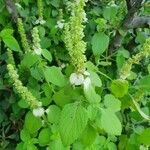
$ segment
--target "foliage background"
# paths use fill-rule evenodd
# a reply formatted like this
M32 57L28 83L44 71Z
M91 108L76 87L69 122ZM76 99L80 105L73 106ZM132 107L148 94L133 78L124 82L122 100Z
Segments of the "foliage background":
M42 73L42 69L47 65L61 67L65 64L66 68L61 71L66 75L67 79L72 71L73 73L73 67L69 63L69 56L63 41L64 39L63 29L56 28L57 21L63 19L67 22L71 13L67 9L68 0L47 0L43 1L43 17L46 23L38 26L42 49L47 49L48 51L42 59L40 58L25 56L22 52L22 45L16 22L16 15L22 18L29 43L32 44L32 38L31 31L34 26L36 26L35 23L38 18L38 9L36 0L15 0L15 8L12 7L10 1L0 0L0 31L8 28L13 30L13 33L10 39L6 41L0 37L0 145L1 149L15 149L16 145L22 141L26 142L25 138L22 129L23 129L25 117L28 111L27 106L13 90L15 91L8 76L6 65L9 61L7 53L7 46L13 51L13 55L18 71L21 80L25 86L27 86L34 96L42 101L45 107L57 104L62 109L61 104L55 100L66 95L58 95L57 92L61 90L61 86L50 85L46 82ZM130 24L126 18L132 8L130 9L125 0L110 1L104 0L90 0L87 4L85 8L88 20L84 31L85 35L84 41L87 41L87 48L86 52L87 60L94 64L97 69L113 79L117 79L118 73L128 58L140 52L144 43L150 34L149 26L147 22L141 27L134 28L124 25L126 23ZM123 130L121 136L114 136L108 135L103 130L97 131L99 134L99 141L103 141L98 145L101 145L101 149L107 149L112 150L117 148L121 150L126 149L138 150L141 145L145 145L145 149L148 148L150 136L149 122L143 119L135 107L130 97L124 96L126 97L121 98L121 111L117 114L122 121ZM150 83L150 74L149 57L145 58L137 65L135 65L129 78L128 78L130 86L130 93L136 96L142 111L148 115L150 111L150 107L149 90L145 90L146 94L141 97L138 89L135 88L143 77L147 76L145 83ZM101 77L94 82L102 83L101 87L96 87L96 92L103 97L110 92L110 80L100 75L97 76ZM136 10L135 16L150 16L150 3L146 1ZM45 149L45 147L39 146L36 138L33 138L29 149L37 149L32 145L36 145L40 149ZM76 143L75 142L74 149L84 149L80 144ZM52 144L56 150L60 150L55 145L61 145L59 139L57 142ZM90 62L88 67L94 69ZM35 63L37 59L41 62L36 64ZM18 13L19 14L14 14L16 8ZM9 7L13 10L9 12ZM15 42L11 40L15 37ZM82 89L78 88L76 90L80 91ZM104 105L103 99L101 104ZM81 95L75 95L76 97Z

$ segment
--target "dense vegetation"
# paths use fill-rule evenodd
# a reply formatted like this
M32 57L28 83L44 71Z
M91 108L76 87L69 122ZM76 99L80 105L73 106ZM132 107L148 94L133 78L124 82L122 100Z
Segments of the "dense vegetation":
M141 0L42 0L0 0L0 150L71 150L148 150L150 147L150 45L150 2Z

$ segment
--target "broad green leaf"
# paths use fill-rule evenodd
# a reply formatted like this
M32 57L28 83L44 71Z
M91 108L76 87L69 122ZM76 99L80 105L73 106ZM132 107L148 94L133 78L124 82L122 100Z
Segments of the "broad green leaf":
M70 146L65 147L62 142L60 138L56 138L58 139L51 141L47 150L70 150Z
M119 150L124 150L126 147L128 139L127 135L123 134L119 137L119 142L118 146Z
M110 87L111 92L117 97L119 98L125 96L123 95L127 94L128 90L128 81L120 79L116 79L118 80L113 80Z
M2 38L7 36L11 36L12 35L14 31L11 29L3 29L0 33L0 37Z
M50 63L52 60L52 56L50 52L48 50L44 49L43 48L42 53L43 57L49 61Z
M48 98L52 96L52 88L50 84L46 83L44 83L41 87L44 92L46 97L48 97Z
M87 70L94 71L92 72L97 72L99 70L97 66L95 66L91 61L87 61L89 62L86 62L86 66Z
M51 40L49 38L45 37L43 37L42 39L41 37L41 42L40 42L42 49L46 49L50 47L51 45Z
M29 105L25 100L21 99L18 103L19 107L24 108L28 108L29 106Z
M95 141L97 134L96 130L92 127L93 126L88 125L87 126L83 132L81 136L81 142L86 146L90 145Z
M150 75L146 75L148 76L144 76L139 82L139 86L138 84L139 88L140 88L145 91L150 92Z
M114 19L115 17L116 19L117 10L118 12L118 7L116 6L108 6L110 7L105 7L104 12L103 10L103 15L105 19L110 20Z
M49 82L50 82L55 85L61 87L65 85L66 83L66 82L65 78L60 69L60 68L53 66L51 67L47 67L44 72L45 77L48 83Z
M50 105L48 109L47 118L50 123L58 123L59 122L61 110L58 106L54 105Z
M27 146L27 150L38 150L36 146L32 144L28 144Z
M2 38L4 42L7 47L14 51L20 51L20 47L16 39L12 36L5 36Z
M106 96L105 94L104 101L104 105L108 108L115 112L119 111L121 108L121 102L112 95L111 94L107 94Z
M150 145L150 128L146 128L141 134L139 137L139 139L140 143L146 145Z
M96 105L90 105L87 107L88 117L91 121L94 121L97 115L98 111L99 105L94 106Z
M118 70L120 70L125 62L125 58L129 58L129 52L123 48L120 48L118 51L116 58L116 61Z
M31 76L35 78L36 80L41 81L41 80L43 76L42 71L41 72L40 68L36 67L32 67L30 70L31 72Z
M147 36L148 35L144 32L142 32L138 31L137 33L136 40L135 38L136 43L144 44L146 40Z
M24 146L24 143L22 142L18 144L17 143L16 150L23 150Z
M25 129L23 129L22 131L21 129L20 137L22 141L27 142L29 141L31 137L30 136L29 132Z
M95 33L92 39L92 46L93 54L97 56L98 56L104 52L108 47L109 43L109 37L104 33Z
M80 89L78 90L77 88L73 90L72 91L72 87L71 86L67 86L63 88L62 89L54 94L53 99L55 103L59 106L63 107L65 105L69 103L73 103L73 102L78 100L79 99L80 101L80 95L81 97L80 91L81 93Z
M30 134L34 134L35 133L40 129L42 125L42 121L41 118L37 117L36 117L30 112L28 112L25 117L25 124L24 122L25 127L28 131Z
M49 128L45 128L41 130L39 134L38 139L40 146L44 146L50 143L51 131Z
M75 102L77 103L73 103L65 105L62 111L60 121L60 133L63 144L66 145L66 146L71 144L81 135L87 124L88 118L87 112L85 108L78 103L80 102Z
M107 146L108 150L117 150L117 148L116 144L112 143L114 142L109 142Z
M104 130L109 134L114 135L121 135L122 127L121 123L117 116L112 111L108 109L102 109L101 112L101 125Z
M95 72L91 71L89 71L90 75L90 77L91 81L94 86L101 87L102 85L101 79L100 78Z
M84 88L84 94L86 98L87 101L92 104L95 103L99 103L101 99L100 95L97 94L94 88L93 86L92 88L92 84L91 86L90 84L88 88Z
M21 65L25 66L30 67L32 66L40 60L39 56L37 55L32 54L34 53L27 53L26 55L25 53L23 60L21 61Z

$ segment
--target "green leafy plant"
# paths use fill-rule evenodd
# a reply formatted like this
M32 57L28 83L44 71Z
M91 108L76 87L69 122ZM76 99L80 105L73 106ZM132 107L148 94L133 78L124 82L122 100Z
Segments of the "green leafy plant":
M29 0L15 1L9 0L5 3L0 1L0 11L3 15L0 19L0 65L0 95L1 99L0 108L0 149L33 150L45 149L50 150L121 150L128 150L149 149L150 143L150 130L149 126L150 120L150 77L149 73L150 51L149 24L149 17L143 15L147 15L148 11L149 2L136 1L106 1L100 1L74 0L70 1L66 0L60 0L44 1L40 0L34 1ZM14 22L9 21L11 16ZM140 19L140 24L137 20Z

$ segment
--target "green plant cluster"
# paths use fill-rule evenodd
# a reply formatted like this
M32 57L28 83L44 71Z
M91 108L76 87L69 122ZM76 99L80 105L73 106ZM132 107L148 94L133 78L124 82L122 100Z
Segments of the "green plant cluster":
M102 150L148 150L150 147L150 49L150 28L144 27L133 29L126 29L126 32L122 27L122 23L126 16L127 12L127 4L125 0L94 0L90 1L84 0L21 0L7 1L11 2L7 4L2 0L0 2L0 106L0 150ZM149 2L145 1L142 5L138 15L143 16L149 14ZM120 33L122 43L119 47L112 50L111 46L117 33ZM18 18L15 22L12 17L15 9L12 8L15 7L18 14ZM9 12L8 7L14 10Z

